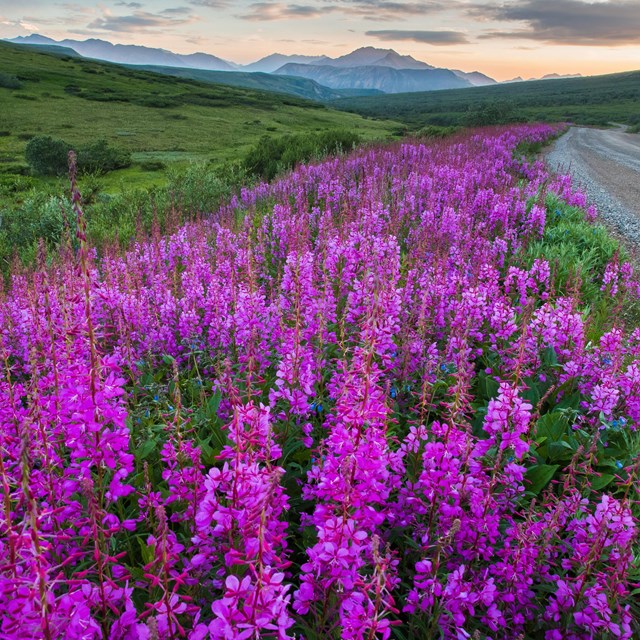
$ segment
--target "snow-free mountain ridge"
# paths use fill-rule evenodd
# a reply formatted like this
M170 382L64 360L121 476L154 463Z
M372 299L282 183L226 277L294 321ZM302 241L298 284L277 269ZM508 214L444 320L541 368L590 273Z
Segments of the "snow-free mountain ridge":
M423 91L497 84L494 79L478 71L467 72L455 69L438 68L407 55L402 55L392 49L385 49L369 46L359 48L348 54L334 58L326 56L290 55L274 53L247 65L240 65L206 53L178 54L164 49L133 45L121 45L98 39L58 41L38 34L10 39L13 43L65 47L73 50L82 56L122 64L180 68L230 72L264 73L293 77L306 78L334 90L375 90L391 93ZM550 74L541 79L573 77ZM524 81L519 77L508 82ZM234 84L240 81L235 77Z
M170 66L174 67L195 68L222 71L231 71L237 69L236 65L215 56L204 53L197 53L185 55L177 54L167 50L134 45L115 45L110 42L99 39L90 39L82 41L69 39L58 41L36 34L10 39L9 41L18 44L45 45L55 45L72 49L82 56L122 64Z
M472 86L469 81L456 75L453 71L445 69L396 69L392 67L375 66L336 67L328 65L303 65L290 63L278 70L276 74L308 78L333 89L355 88L360 89L377 89L386 93L395 93L425 91L460 88L466 88Z

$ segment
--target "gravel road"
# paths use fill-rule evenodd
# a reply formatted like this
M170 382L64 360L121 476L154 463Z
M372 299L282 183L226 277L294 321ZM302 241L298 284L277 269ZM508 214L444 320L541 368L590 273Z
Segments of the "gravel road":
M574 184L586 193L590 202L596 205L601 218L634 245L640 245L640 135L625 133L623 129L603 130L579 127L572 127L566 134L559 138L545 155L548 165L555 171L561 173L569 173L573 176Z

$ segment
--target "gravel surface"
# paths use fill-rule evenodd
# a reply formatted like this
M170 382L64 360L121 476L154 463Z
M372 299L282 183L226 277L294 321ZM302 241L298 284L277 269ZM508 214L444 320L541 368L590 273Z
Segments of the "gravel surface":
M625 133L623 129L603 130L579 127L572 127L567 133L557 140L545 154L545 159L551 169L559 173L569 173L573 176L574 184L587 194L589 202L596 205L600 216L606 224L614 229L636 249L640 244L640 135Z

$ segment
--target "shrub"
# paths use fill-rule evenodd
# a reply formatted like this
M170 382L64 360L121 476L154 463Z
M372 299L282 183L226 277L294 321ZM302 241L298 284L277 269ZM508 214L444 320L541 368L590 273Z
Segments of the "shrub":
M30 140L26 148L26 160L34 172L43 175L64 175L68 169L68 153L72 147L67 142L47 136L37 136ZM131 165L131 154L126 151L109 146L106 140L100 140L79 148L77 164L79 172L84 174L88 173L103 174L113 170L127 167Z
M227 198L231 195L236 183L241 183L244 173L234 175L229 171L215 170L205 164L192 164L187 170L175 171L170 171L167 191L171 198L186 212L201 212L205 213L213 211Z
M450 136L457 132L460 128L453 126L446 126L446 127L434 125L428 125L420 129L416 134L418 138L435 139L442 139Z
M71 148L67 143L62 140L53 138L49 136L36 136L28 142L25 153L27 162L35 173L43 175L63 175L67 172L68 164L68 153Z
M483 126L499 124L506 124L514 122L518 119L515 107L510 101L504 100L497 100L470 107L464 120L465 125L470 126Z
M0 88L13 89L21 89L23 85L18 78L12 75L0 72Z
M109 146L106 140L100 140L80 148L78 152L78 168L81 173L94 173L103 174L118 169L125 168L131 165L131 154L124 150Z
M165 169L166 165L162 161L154 160L147 160L149 161L144 161L140 163L141 169L145 171L160 171Z
M48 247L52 248L58 245L63 234L65 212L72 211L68 199L42 192L32 192L18 208L0 210L0 242L1 254L5 264L10 263L11 254L15 254L21 258L23 263L27 264L32 261L36 253L35 249L39 240L43 240Z
M254 148L250 150L245 159L244 166L248 173L269 180L279 173L291 169L297 164L324 156L350 150L361 141L357 134L343 130L334 130L320 133L291 135L278 138L263 136Z

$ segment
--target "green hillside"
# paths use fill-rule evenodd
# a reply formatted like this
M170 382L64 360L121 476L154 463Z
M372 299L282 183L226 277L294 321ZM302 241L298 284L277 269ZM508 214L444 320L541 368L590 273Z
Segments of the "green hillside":
M165 76L112 64L66 56L0 41L0 78L12 80L0 83L0 172L24 171L24 152L27 141L35 135L50 135L78 146L99 138L133 153L134 162L157 160L167 163L183 163L194 160L220 162L241 157L263 134L278 135L342 128L357 132L364 140L386 137L397 125L387 122L376 122L295 97ZM139 167L126 170L140 183L145 182Z
M208 83L224 84L232 86L281 93L291 95L305 99L324 102L342 98L369 95L382 95L382 92L375 90L364 90L352 89L336 90L322 85L310 79L292 76L288 76L257 72L242 72L214 71L186 68L158 66L142 66L138 67L129 67L166 75L180 77Z
M578 124L603 125L614 122L636 125L640 122L640 71L580 78L545 80L462 89L342 99L331 103L338 108L374 118L392 118L403 122L414 129L429 125L446 126L472 124L488 124L500 121L571 121Z

